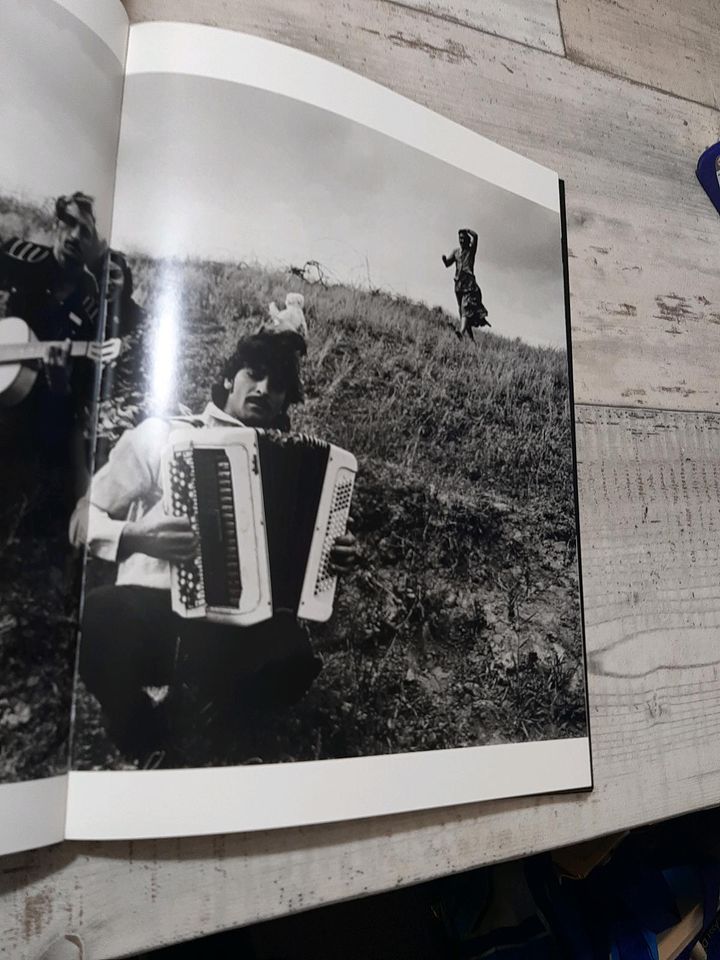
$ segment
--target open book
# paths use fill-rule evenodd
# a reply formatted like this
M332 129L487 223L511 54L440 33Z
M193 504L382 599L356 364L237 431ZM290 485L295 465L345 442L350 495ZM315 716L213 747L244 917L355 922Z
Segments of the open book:
M230 31L176 23L129 24L119 0L2 0L1 121L6 149L0 155L0 659L0 852L59 841L209 833L291 826L591 786L577 527L563 200L558 175L357 75L291 48Z

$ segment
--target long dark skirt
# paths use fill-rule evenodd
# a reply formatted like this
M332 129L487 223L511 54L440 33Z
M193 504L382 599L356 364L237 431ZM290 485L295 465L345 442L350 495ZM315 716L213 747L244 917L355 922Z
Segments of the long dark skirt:
M457 291L456 292L461 319L465 322L466 327L476 327L491 326L487 319L488 312L482 301L482 292L477 284L474 288Z

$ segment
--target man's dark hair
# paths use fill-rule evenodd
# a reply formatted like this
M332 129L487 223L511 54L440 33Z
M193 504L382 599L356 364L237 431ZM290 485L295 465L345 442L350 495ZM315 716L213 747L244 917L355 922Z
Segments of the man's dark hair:
M67 209L70 204L74 203L82 214L92 220L93 224L96 222L94 206L94 198L81 191L77 191L71 195L67 195L59 196L55 202L55 213L58 220L65 221L67 214Z
M291 331L278 331L263 330L241 338L234 352L224 363L218 381L212 386L211 397L216 406L223 410L230 392L225 386L225 381L233 381L238 371L244 368L265 368L276 385L286 391L285 403L283 413L286 413L289 406L303 401L303 390L300 372L300 356L305 346L303 337Z

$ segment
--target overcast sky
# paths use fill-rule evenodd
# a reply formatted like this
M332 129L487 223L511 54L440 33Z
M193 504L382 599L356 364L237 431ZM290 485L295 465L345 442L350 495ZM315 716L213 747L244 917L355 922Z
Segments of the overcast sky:
M98 223L106 233L109 227L122 87L122 67L109 49L90 29L61 6L47 0L0 0L0 192L16 194L42 204L55 195L83 190L98 199Z
M476 271L495 332L535 343L565 345L560 225L557 214L354 122L285 97L225 81L185 75L147 74L127 78L112 245L145 253L250 261L282 266L318 259L336 280L371 284L456 313L452 269L446 271L440 257L457 245L457 228L468 225L480 234Z

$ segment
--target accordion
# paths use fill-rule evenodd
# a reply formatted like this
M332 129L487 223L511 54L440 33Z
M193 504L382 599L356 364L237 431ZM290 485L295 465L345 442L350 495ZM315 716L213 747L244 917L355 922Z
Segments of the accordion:
M324 621L331 617L337 580L328 567L335 539L346 532L357 462L352 453L312 437L247 428L184 429L173 434L162 456L165 513L177 517L188 516L199 546L193 559L171 566L172 609L181 616L243 626L266 620L282 610L307 620Z

